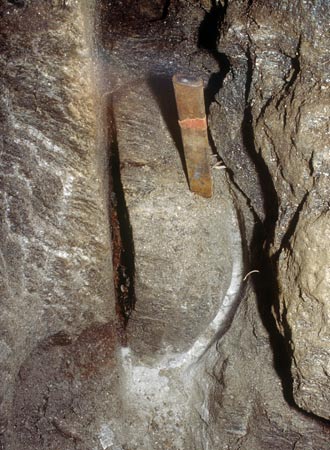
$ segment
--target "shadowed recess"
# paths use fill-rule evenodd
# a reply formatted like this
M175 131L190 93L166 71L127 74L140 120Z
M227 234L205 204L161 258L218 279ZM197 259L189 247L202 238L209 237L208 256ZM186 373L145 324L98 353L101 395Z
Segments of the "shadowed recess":
M254 233L251 245L252 266L260 267L260 276L254 278L254 287L258 302L258 307L262 321L269 334L270 342L272 349L274 366L281 380L284 397L290 406L294 406L292 391L292 378L290 370L290 350L286 340L281 335L278 330L273 316L272 309L278 305L279 290L277 278L277 267L270 259L268 255L268 246L272 243L278 214L278 199L275 187L270 173L266 163L255 147L252 107L250 103L250 95L253 77L253 60L250 48L247 55L247 68L245 90L245 103L246 103L241 130L244 147L256 167L263 195L264 203L265 219L263 223L258 220L254 228ZM265 248L263 245L264 241L266 244Z
M115 119L113 113L113 97L111 94L108 99L107 110L107 115L109 126L108 132L109 152L109 159L110 165L109 170L110 192L110 219L113 253L114 282L116 295L116 300L118 311L124 321L125 326L135 305L136 299L134 286L135 272L134 244L132 231L121 178L121 171Z
M187 171L181 134L178 122L178 116L171 74L152 74L150 73L148 77L148 84L150 87L153 95L157 102L165 122L172 138L178 151L183 169L187 180L188 181Z
M224 1L224 6L214 0L213 0L211 9L206 13L204 18L200 25L198 32L198 48L207 50L217 63L219 67L219 71L211 74L210 78L205 90L206 113L208 114L211 103L215 100L216 95L222 87L225 78L230 69L230 63L228 58L225 54L218 51L218 44L221 28L224 21L228 3L227 0Z

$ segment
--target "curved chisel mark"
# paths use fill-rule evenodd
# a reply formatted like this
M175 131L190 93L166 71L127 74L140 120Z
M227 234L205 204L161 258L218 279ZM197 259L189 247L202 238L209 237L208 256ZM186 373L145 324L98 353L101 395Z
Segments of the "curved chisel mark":
M233 318L242 298L243 292L244 292L242 288L244 264L243 263L243 250L240 226L236 209L232 214L232 249L233 261L230 284L224 297L217 314L205 331L195 342L189 351L189 358L197 362L204 356L207 351L214 343L219 341L230 328Z

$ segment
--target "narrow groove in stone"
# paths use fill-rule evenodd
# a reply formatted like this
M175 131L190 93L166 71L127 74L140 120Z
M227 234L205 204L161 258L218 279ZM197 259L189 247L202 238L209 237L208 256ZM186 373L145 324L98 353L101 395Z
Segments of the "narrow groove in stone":
M111 95L108 103L107 114L109 125L108 137L109 141L109 172L110 194L110 221L112 245L113 257L114 282L116 297L117 311L126 326L130 315L135 306L136 299L134 282L135 274L134 245L132 231L121 178L119 150L118 147L116 125L113 110L113 98Z
M166 0L164 6L162 15L161 20L165 20L168 16L170 6L171 2L171 0Z

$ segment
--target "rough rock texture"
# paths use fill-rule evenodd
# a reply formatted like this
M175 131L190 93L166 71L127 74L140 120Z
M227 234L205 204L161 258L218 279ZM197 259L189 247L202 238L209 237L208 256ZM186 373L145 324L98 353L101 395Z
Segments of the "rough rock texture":
M34 410L32 404L37 399L38 379L30 380L26 393L21 381L30 378L29 369L19 372L21 364L29 367L30 353L35 366L30 368L34 374L43 369L51 386L52 368L45 363L49 358L39 360L32 356L42 341L60 333L64 335L63 341L71 342L84 330L114 319L114 300L106 190L98 145L95 91L92 80L91 62L82 5L77 2L9 2L1 1L0 59L1 175L1 333L0 348L1 370L1 438L2 448L17 450L21 448L53 448L44 445L36 424L39 416L47 415L47 404ZM34 414L35 421L11 419L11 412L21 414L23 403L27 414ZM28 426L33 426L37 437L31 446L28 440L24 443ZM11 408L14 391L16 396L15 407ZM47 403L47 388L43 399ZM95 331L94 340L100 339ZM54 345L59 345L55 338Z
M314 5L297 1L293 6L294 14L290 25L279 27L287 11L273 12L263 24L267 29L269 20L273 20L272 29L277 28L282 41L285 34L291 63L291 67L281 87L273 89L270 101L258 118L261 104L253 106L253 114L256 120L255 136L257 149L266 161L277 193L279 212L271 253L277 252L274 259L277 264L280 296L279 303L278 322L290 344L292 355L293 392L295 400L301 408L325 418L330 419L329 407L330 393L329 384L330 332L329 323L330 253L325 243L330 238L329 193L329 177L330 173L329 154L330 81L328 69L330 36L328 27L330 16L327 2L318 2ZM256 37L256 60L263 64L262 46ZM285 51L280 48L278 54L282 55ZM301 20L296 20L297 11ZM257 90L259 80L255 80Z
M21 366L18 374L13 404L14 411L12 425L12 434L6 433L4 448L12 450L56 450L60 449L71 450L77 449L82 450L104 450L104 441L109 443L112 435L109 421L122 416L121 404L114 392L118 392L120 376L118 372L120 365L116 350L117 344L116 329L112 322L102 324L90 325L75 338L63 332L50 336L40 342Z
M243 117L246 122L241 125L243 141L247 152L256 165L263 192L266 218L267 241L277 274L279 298L275 305L277 322L290 347L292 359L293 392L296 403L302 408L324 418L329 418L329 302L328 296L330 276L329 253L325 244L329 237L329 98L329 13L328 2L320 1L315 3L298 1L288 3L282 0L275 5L271 2L230 2L225 16L219 50L227 55L231 64L231 75L226 78L225 87L218 96L221 107L220 118L229 110L228 116L239 115L231 129L237 129L242 117L242 103L238 108L228 97L228 91L233 88L237 100L237 85L241 99L245 95L246 102ZM250 197L250 181L244 181L232 163L235 180L249 197L253 206L255 199ZM235 142L223 154L231 154ZM221 139L225 146L229 140Z
M278 361L273 357L269 337L269 332L257 318L260 313L256 299L249 290L248 298L241 305L229 333L218 343L217 348L212 348L203 364L195 374L194 406L201 420L199 427L195 429L195 449L254 450L290 450L297 449L304 450L315 449L326 450L329 445L329 426L324 422L318 421L296 410L287 400L285 383L281 382L280 373L274 370L274 364L279 368ZM281 343L277 340L275 352L281 351Z
M329 257L326 244L329 233L327 121L329 114L326 67L328 63L328 11L326 1L251 1L167 0L127 2L96 1L96 29L92 32L92 1L0 1L1 139L1 319L0 364L1 387L0 446L6 450L164 450L243 450L327 450L329 446L329 338L327 293L329 285ZM214 169L217 193L211 201L190 194L185 180L170 79L174 71L187 70L205 78L207 110L210 114L211 163L224 159L228 170ZM123 337L116 312L121 314L128 327ZM231 297L235 309L225 309ZM95 38L95 55L89 52ZM211 321L220 314L220 323Z
M134 289L135 307L129 316L127 328L127 347L123 348L123 381L121 394L124 412L122 419L113 421L112 429L123 448L137 449L146 448L154 450L192 448L194 444L194 433L191 428L190 388L183 381L185 368L197 359L208 343L203 341L189 354L195 342L203 335L216 315L230 282L234 256L232 245L232 217L234 210L228 189L225 171L214 169L215 193L211 201L190 193L185 173L171 78L174 69L169 63L166 52L162 53L163 41L152 42L161 57L155 61L147 60L140 63L138 73L133 69L142 51L148 51L149 45L142 37L135 37L134 51L128 61L121 47L126 47L126 42L116 42L113 50L110 33L107 42L110 62L114 53L117 58L116 63L106 68L113 83L110 88L115 88L109 99L112 140L110 162L120 169L120 181L116 170L112 170L115 202L119 212L129 223L131 234L128 250L134 255ZM218 330L208 330L212 339ZM123 26L123 34L133 32ZM121 284L120 288L123 292L129 285ZM184 58L179 65L189 64ZM128 72L125 63L134 70ZM135 426L133 432L129 424L133 422ZM210 156L210 163L217 161Z
M152 354L170 347L176 351L187 350L214 317L219 307L219 301L224 295L232 263L230 235L231 221L231 209L221 192L221 187L216 186L217 192L210 201L189 192L180 155L166 123L160 114L159 106L147 82L142 82L114 98L114 113L116 120L117 137L121 169L121 177L134 238L135 265L136 269L135 287L136 305L128 327L129 344L135 350L143 348L143 352ZM173 97L173 89L161 92L164 99ZM221 174L215 170L214 175Z
M270 168L272 161L258 142L262 137L257 120L265 114L276 92L287 93L283 85L295 82L297 69L296 56L299 40L288 33L282 39L283 31L278 32L279 23L290 24L283 16L292 10L283 3L275 8L264 2L229 2L227 7L215 2L204 10L198 5L186 4L186 14L178 7L185 2L173 2L166 21L175 37L182 36L176 42L169 39L167 29L160 25L158 31L161 42L154 39L154 25L134 13L122 27L108 16L110 30L115 29L113 42L109 33L103 43L110 51L109 61L115 59L117 68L113 74L113 90L122 89L127 102L136 105L130 115L118 106L115 113L119 127L119 142L124 155L137 155L139 164L134 168L123 164L123 185L127 190L128 208L136 234L135 248L143 248L144 236L138 230L144 220L139 204L143 200L140 195L135 203L131 185L136 184L140 192L148 180L143 171L144 158L148 159L147 153L133 147L143 132L147 143L150 138L145 130L145 123L154 124L156 113L148 100L146 110L138 104L146 98L146 89L142 87L143 70L151 72L151 81L155 91L164 89L159 74L165 79L176 70L200 71L209 82L206 90L207 100L212 103L212 93L220 89L211 106L211 129L215 147L227 165L237 192L238 203L244 213L247 244L251 243L251 234L255 233L251 248L252 259L245 269L259 269L261 273L254 286L257 296L247 291L238 314L230 331L215 349L213 346L192 375L194 387L188 391L196 413L191 431L195 448L261 449L272 448L314 448L326 449L328 445L327 424L298 411L292 401L292 387L287 369L286 342L278 336L271 313L271 305L278 295L276 282L263 254L262 245L267 251L272 245L279 204ZM146 351L145 342L149 348L160 349L162 340L167 344L166 330L175 330L176 324L152 324L149 316L150 327L138 331L139 324L129 324L133 348ZM153 297L162 288L156 274L148 270L141 271L138 286L149 283L149 272L153 281L149 286L153 294L143 307L143 289L139 288L142 302L137 308L136 317L143 314L144 307L149 313L159 300ZM147 268L154 251L152 245L145 254L139 249L137 258ZM264 230L261 234L258 225L254 230L245 201L249 203L257 225L263 223ZM273 136L281 149L283 130ZM216 47L217 29L221 26L220 45ZM142 337L138 347L134 343L134 334ZM280 224L274 236L281 241ZM136 120L125 125L128 116L135 116ZM200 48L192 52L193 38ZM187 25L193 29L189 37L185 34ZM260 20L268 21L268 27L259 25ZM166 146L159 145L160 150L166 154ZM161 107L163 117L169 111ZM156 170L163 162L154 162ZM166 180L165 173L156 179ZM150 242L154 232L150 226ZM154 182L151 187L156 192L157 186ZM144 113L134 113L139 107ZM126 39L119 39L122 31ZM153 198L149 191L145 198ZM273 120L274 126L279 122L277 118ZM274 261L278 255L273 249ZM151 377L151 373L146 370L144 374ZM169 271L165 262L164 273ZM196 29L197 17L201 21ZM163 233L166 242L170 237ZM322 398L322 390L317 395ZM142 179L137 175L143 173Z

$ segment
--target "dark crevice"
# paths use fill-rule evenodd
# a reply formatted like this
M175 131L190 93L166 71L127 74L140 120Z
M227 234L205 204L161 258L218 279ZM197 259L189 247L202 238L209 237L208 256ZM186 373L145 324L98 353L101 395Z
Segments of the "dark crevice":
M218 51L218 43L220 35L220 31L224 21L228 4L228 0L225 0L224 5L219 4L214 0L213 0L211 9L206 13L204 18L200 25L198 33L198 47L208 51L210 55L214 58L219 66L219 71L211 74L207 85L205 89L205 93L206 113L209 114L210 105L215 101L215 98L222 86L225 78L230 69L230 63L228 58L225 54Z
M109 149L109 160L110 206L110 220L112 243L114 281L117 311L124 325L126 325L132 311L135 307L136 298L135 293L135 257L133 235L123 187L121 179L120 161L117 137L116 124L113 112L113 96L110 94L107 106L107 117L109 125L108 135Z
M311 153L310 158L308 162L309 172L311 178L312 176L315 183L314 172L314 167L313 163L314 157L314 149Z
M244 146L255 165L258 174L263 196L264 204L265 219L263 223L258 221L254 229L253 237L251 243L251 266L260 268L260 276L253 279L253 283L256 294L260 316L264 325L268 332L273 354L273 359L274 367L282 383L283 394L288 404L293 407L294 403L292 387L292 377L290 369L291 365L291 352L287 338L284 338L279 332L274 318L272 312L272 306L278 305L279 297L279 290L277 278L277 269L276 264L273 264L269 257L269 247L274 238L276 222L278 217L278 199L276 190L270 173L267 165L261 155L256 151L254 133L252 107L249 102L253 73L253 61L250 55L248 57L248 66L246 86L247 91L245 95L246 101L246 105L242 127L242 135Z
M25 5L25 0L8 0L8 3L12 4L17 7L19 8L23 8Z
M264 203L265 219L262 224L259 220L254 229L253 238L251 244L251 263L253 267L260 267L261 277L254 277L254 287L257 298L259 312L264 325L268 331L271 345L273 352L273 358L274 366L282 382L282 387L285 398L289 405L294 406L292 387L292 378L290 370L291 358L291 350L290 350L287 337L285 339L279 332L275 320L272 313L272 306L278 305L279 297L279 290L277 278L277 269L276 265L269 257L269 248L274 238L276 222L278 218L278 196L270 173L268 167L261 154L256 151L255 142L252 107L250 100L253 77L254 60L250 43L247 54L247 73L245 99L246 104L242 126L242 137L245 149L255 165L263 195Z
M287 118L288 120L287 113L287 108L284 108L283 119L283 129L286 129L287 125Z
M292 86L293 86L296 81L301 69L300 64L300 56L301 40L301 36L300 36L296 50L294 58L291 58L292 73L291 77L285 85L284 90L278 101L276 103L276 108L278 108L283 99L283 98L287 97L288 93L289 93Z
M281 243L279 250L274 254L274 259L277 259L279 255L283 249L289 249L289 242L295 231L297 224L299 220L300 212L301 212L306 201L308 197L309 193L306 193L303 197L296 210L287 228L286 232L283 237Z
M161 19L161 20L165 20L168 16L170 4L171 4L171 0L166 0L164 5L162 14Z
M260 316L264 325L267 330L273 354L273 364L282 384L283 395L287 403L301 414L323 424L323 420L310 413L307 413L297 406L293 394L293 379L291 371L291 365L293 354L290 346L291 338L291 330L286 320L286 312L279 313L279 300L278 269L277 264L279 251L270 259L269 248L274 239L276 223L278 219L279 204L276 190L270 173L266 163L255 147L252 107L250 101L250 96L253 78L253 71L254 63L250 47L247 56L248 64L245 99L246 97L246 105L242 127L242 135L245 148L255 164L259 177L264 199L265 221L256 223L251 244L251 266L260 268L260 276L253 279L253 283L256 294ZM299 219L299 215L307 198L307 193L302 200L296 212L282 241L281 249L288 247L290 238L294 232ZM287 92L294 83L300 70L298 58L294 73L287 88ZM273 314L278 317L283 328L284 337L279 331Z
M251 44L251 42L246 55L247 61L247 69L245 87L245 100L246 110L250 105L249 100L253 78L253 71L255 60L256 59L252 57L252 53L250 49ZM253 149L255 153L254 140L253 138L253 140ZM248 145L251 147L251 144Z
M278 218L278 210L279 204L277 194L272 177L270 173L267 165L261 154L256 149L255 142L252 107L250 100L251 89L252 87L254 64L254 58L251 49L251 43L247 52L247 66L245 98L246 106L244 112L243 120L241 130L244 147L255 166L259 177L259 181L263 195L265 218L263 225L265 229L267 237L267 240L270 244L273 240L276 222Z
M273 351L274 363L277 372L282 380L284 394L289 404L294 405L292 390L292 380L290 370L290 353L285 340L278 331L271 309L278 297L278 290L276 272L268 256L267 249L263 249L263 241L272 242L275 231L275 226L278 215L278 199L271 175L265 162L260 154L256 152L254 134L252 108L250 101L250 96L253 78L254 61L249 48L247 55L247 73L245 89L245 102L246 106L242 126L242 135L244 147L255 165L259 176L259 181L263 192L265 216L265 221L262 225L251 205L251 201L237 184L233 173L229 168L227 172L230 180L244 197L253 214L256 223L250 252L246 249L244 253L244 266L259 267L263 276L255 278L255 290L258 300L258 305L262 320L269 333L271 343ZM221 29L224 23L227 6L227 2L222 6L213 1L211 11L206 14L199 30L199 47L207 50L219 64L219 72L212 74L205 91L207 114L218 92L222 88L224 79L230 70L230 60L225 54L218 52L217 48ZM214 154L218 154L216 147L211 135L208 136ZM238 294L237 301L244 297L246 289L246 284ZM244 217L239 220L240 225L244 224ZM240 230L244 240L245 231ZM228 331L220 329L220 333ZM282 352L278 349L288 349ZM251 0L248 7L252 6Z
M260 268L260 276L253 279L253 284L257 299L259 313L262 321L268 332L270 344L272 349L274 367L281 381L283 394L284 398L290 406L295 407L293 395L293 382L291 372L291 350L289 344L288 336L283 337L279 332L273 315L272 308L278 306L279 292L279 288L277 278L277 271L276 266L272 264L267 252L263 247L262 243L267 241L268 238L266 230L261 223L255 225L254 233L251 245L251 257L253 265Z
M204 18L199 27L198 34L198 48L206 50L214 59L217 63L219 67L219 71L211 74L204 92L205 98L205 103L206 115L209 115L211 104L216 101L216 96L222 87L223 86L223 82L230 69L230 63L228 58L225 54L218 51L218 45L220 37L220 31L225 19L226 12L228 5L228 0L225 0L224 5L219 4L214 0L212 0L212 5L210 11L205 13ZM210 129L208 126L208 138L212 154L220 161L221 159Z
M260 112L257 117L256 122L260 121L258 120L263 117L265 112L272 102L273 102L274 98L272 95L271 97L269 97L265 103L261 108Z
M278 199L276 190L270 173L267 165L262 157L262 155L256 151L254 143L254 135L253 122L252 107L249 103L245 109L242 127L242 135L244 146L255 166L259 177L259 180L263 195L265 217L264 226L267 231L267 240L270 244L273 240L275 231L275 227L278 216Z

